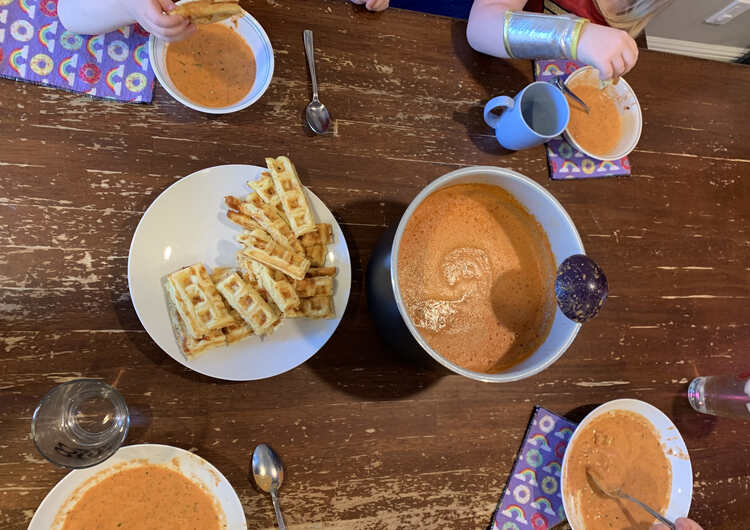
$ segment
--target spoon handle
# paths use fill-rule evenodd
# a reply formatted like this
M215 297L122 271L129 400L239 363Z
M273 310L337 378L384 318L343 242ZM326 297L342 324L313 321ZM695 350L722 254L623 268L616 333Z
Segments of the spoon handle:
M620 494L628 500L637 504L658 520L669 528L673 530L676 528L673 522L670 521L654 510L647 505L637 499L630 496L624 493Z
M286 526L282 515L277 493L276 490L272 490L271 493L272 500L276 516L280 530L286 530Z
M304 30L303 35L304 45L309 69L311 77L313 94L313 100L319 100L318 91L318 84L317 80L314 56L313 33L311 30Z
M564 92L568 94L583 107L584 111L588 114L590 110L587 104L568 87L567 86L558 75L556 79L556 85Z

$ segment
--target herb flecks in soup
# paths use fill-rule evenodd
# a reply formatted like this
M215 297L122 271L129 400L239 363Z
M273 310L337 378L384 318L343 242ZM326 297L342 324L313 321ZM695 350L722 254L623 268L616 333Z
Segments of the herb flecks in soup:
M176 87L187 99L206 107L219 108L235 104L244 98L250 91L254 82L256 70L255 58L251 49L238 33L225 25L217 23L198 27L197 31L185 40L168 44L166 52L166 65L169 76Z
M582 148L595 155L606 156L616 147L622 134L622 119L612 94L612 87L599 88L598 83L594 84L584 78L580 80L575 79L570 86L571 90L586 103L589 108L590 112L586 113L580 105L567 94L570 110L570 118L568 126L568 132Z
M198 485L177 472L161 465L142 465L120 471L102 480L86 491L67 513L61 530L123 530L151 530L157 528L161 530L223 530L225 526L223 514L213 498Z
M595 487L587 477L587 470L592 474L602 487L609 490L617 488L634 497L645 501L660 513L664 513L669 502L671 491L671 466L661 445L659 436L655 429L643 416L627 411L611 411L596 418L586 425L567 450L570 454L566 472L566 502L571 500L583 529L594 530L603 528L615 530L648 530L654 522L653 517L633 503L621 502L606 496Z
M399 249L398 268L400 290L410 318L424 340L438 353L455 364L474 371L489 373L501 371L525 359L543 343L551 328L555 308L552 288L555 272L554 259L546 234L535 218L507 192L498 186L483 184L460 184L441 189L431 194L416 208L404 231Z

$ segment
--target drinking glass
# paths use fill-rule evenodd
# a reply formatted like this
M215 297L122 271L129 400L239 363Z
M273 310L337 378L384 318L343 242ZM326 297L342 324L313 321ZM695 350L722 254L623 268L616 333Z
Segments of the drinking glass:
M62 467L75 468L86 468L100 463L115 453L125 440L130 423L129 411L121 394L111 386L101 381L92 379L79 379L62 384L54 388L43 397L33 414L31 428L32 439L40 453L51 462Z
M691 382L688 391L688 398L691 405L698 412L720 416L750 419L750 373L743 373L738 375L729 375L698 377Z

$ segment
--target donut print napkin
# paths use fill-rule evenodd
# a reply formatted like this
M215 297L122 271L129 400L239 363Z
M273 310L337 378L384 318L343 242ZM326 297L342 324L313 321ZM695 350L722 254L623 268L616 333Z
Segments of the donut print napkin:
M504 492L493 515L491 526L488 530L547 530L565 520L565 516L561 493L561 466L566 448L576 424L565 419L541 407L536 407Z
M110 33L99 35L79 35L66 31L57 17L57 0L0 0L0 76L51 86L100 97L130 102L151 102L153 93L154 75L149 63L148 44L148 33L137 25L124 27Z
M569 144L562 136L548 142L546 146L547 155L551 178L555 180L590 178L630 175L631 171L629 160L625 157L616 161L604 161L592 158L580 152ZM560 75L565 78L577 69L585 65L574 61L564 60L540 60L535 62L534 69L535 79L539 81L550 81Z

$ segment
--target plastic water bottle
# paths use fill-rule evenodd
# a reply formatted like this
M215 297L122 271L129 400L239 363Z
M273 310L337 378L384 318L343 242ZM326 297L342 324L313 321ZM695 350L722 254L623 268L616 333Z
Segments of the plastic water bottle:
M750 371L737 375L707 376L694 378L688 388L688 398L691 405L698 412L720 416L740 418L750 420Z

